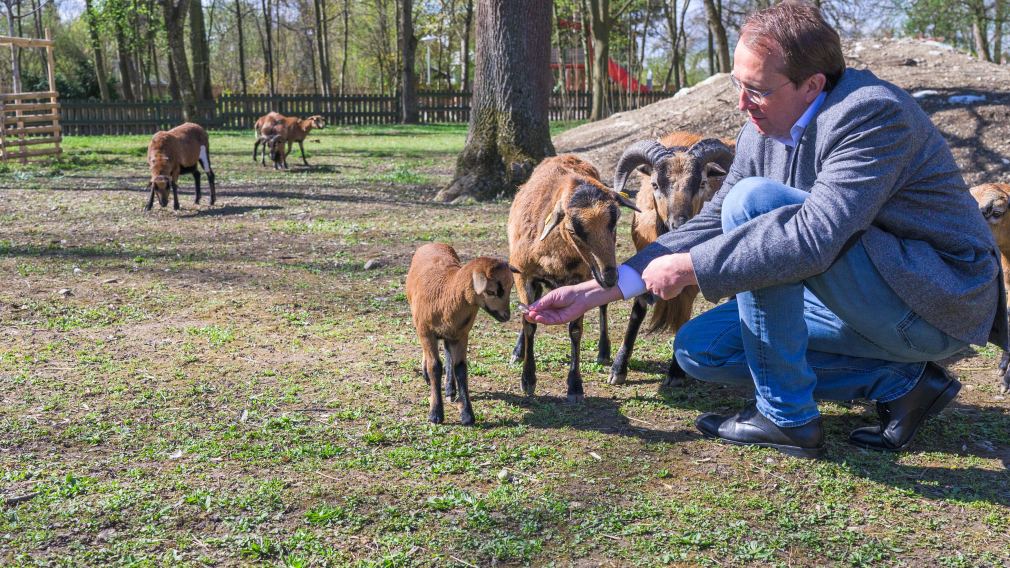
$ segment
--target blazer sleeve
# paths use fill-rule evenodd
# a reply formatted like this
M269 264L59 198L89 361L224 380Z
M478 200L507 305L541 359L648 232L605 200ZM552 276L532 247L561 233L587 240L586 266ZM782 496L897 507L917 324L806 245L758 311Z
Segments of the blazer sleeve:
M833 122L833 135L827 142L827 149L809 196L803 204L783 207L762 215L730 232L692 243L690 251L700 288L706 298L713 301L745 291L801 280L824 271L830 266L850 238L870 225L884 204L899 188L901 179L918 144L899 101L893 99L867 98L852 105Z

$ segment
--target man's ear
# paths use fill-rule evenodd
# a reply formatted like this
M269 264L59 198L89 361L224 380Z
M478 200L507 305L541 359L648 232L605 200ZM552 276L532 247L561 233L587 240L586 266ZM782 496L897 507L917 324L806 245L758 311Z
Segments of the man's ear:
M826 87L827 79L823 73L816 73L804 81L803 85L805 89L804 98L808 104L813 102Z

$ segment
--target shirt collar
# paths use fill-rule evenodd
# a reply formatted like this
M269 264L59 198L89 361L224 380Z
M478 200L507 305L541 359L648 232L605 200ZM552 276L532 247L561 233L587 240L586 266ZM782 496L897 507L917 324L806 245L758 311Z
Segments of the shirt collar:
M827 95L827 92L821 92L809 106L793 126L790 131L790 138L776 137L771 137L775 140L789 147L796 147L805 129L813 119Z

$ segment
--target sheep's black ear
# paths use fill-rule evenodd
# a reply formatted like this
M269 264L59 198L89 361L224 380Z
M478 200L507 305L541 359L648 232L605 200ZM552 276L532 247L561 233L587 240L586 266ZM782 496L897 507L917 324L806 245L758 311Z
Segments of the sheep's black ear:
M510 264L508 264L508 267L511 272L515 274L520 274L521 272L519 269Z
M637 212L641 213L640 209L636 205L633 200L633 195L625 192L614 192L620 205L627 207Z
M488 283L488 279L480 272L476 271L472 273L473 284L476 294L481 295L486 291Z
M559 200L554 209L545 219L544 224L544 228L539 238L540 241L544 240L550 232L552 230L561 222L565 215L563 205L563 201Z
M715 162L710 162L705 165L705 172L706 176L723 176L727 175L727 172L722 166Z

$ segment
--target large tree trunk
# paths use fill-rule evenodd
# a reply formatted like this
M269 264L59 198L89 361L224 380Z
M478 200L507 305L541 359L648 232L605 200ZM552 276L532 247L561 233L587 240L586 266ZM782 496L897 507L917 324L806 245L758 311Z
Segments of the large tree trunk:
M123 99L128 101L132 101L136 100L133 90L134 83L134 79L131 72L131 59L123 24L120 17L116 19L115 26L115 36L118 54L118 62L121 80L120 82Z
M208 101L213 99L210 71L210 57L203 11L201 0L190 0L190 41L192 57L193 76L195 93L198 101Z
M405 124L415 124L419 122L419 115L417 85L417 78L414 67L417 39L414 33L412 14L412 0L401 0L402 18L401 16L400 45L402 62L401 91L401 122Z
M349 26L350 0L344 0L343 15L343 30L342 53L341 63L340 84L340 95L345 95L348 54L349 36Z
M273 27L271 13L271 4L270 0L261 0L264 20L264 32L266 39L264 50L265 71L267 75L269 92L271 96L276 94L275 83L275 76L273 62Z
M100 95L102 101L110 101L110 96L108 85L108 79L106 70L102 43L99 36L98 27L97 16L94 11L91 0L85 0L85 16L88 27L94 59L97 77L99 83Z
M550 57L550 24L553 1L539 0L478 0L476 19L477 23L475 75L470 122L465 146L457 161L454 181L435 198L441 201L453 201L463 197L485 200L514 195L518 187L527 180L533 169L542 159L555 153L550 137L548 110L551 86Z
M1003 48L1003 39L1004 27L1007 15L1007 0L996 0L995 5L994 33L993 56L993 62L999 64L1003 62L1002 52Z
M330 96L332 93L332 82L329 55L326 23L327 19L326 6L326 0L314 0L316 16L316 41L318 52L318 57L320 72L320 79L324 96Z
M196 99L192 77L187 60L184 38L184 21L190 0L161 0L163 9L169 47L171 52L176 77L183 105L183 116L186 121L197 121Z

